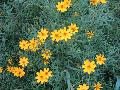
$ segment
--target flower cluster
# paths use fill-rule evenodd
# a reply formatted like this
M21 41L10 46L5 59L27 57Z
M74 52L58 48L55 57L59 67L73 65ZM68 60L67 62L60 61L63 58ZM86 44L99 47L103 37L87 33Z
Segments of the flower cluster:
M62 40L67 41L72 38L73 35L78 32L79 29L75 23L70 23L72 24L67 27L64 27L64 28L57 30L53 30L55 31L51 32L51 35L52 41L60 42L58 41Z
M29 50L34 51L38 50L38 40L33 38L30 40L21 40L19 43L19 45L20 49L25 50Z
M72 1L70 0L63 0L65 1L58 2L56 6L57 10L61 12L63 12L67 11L68 8L70 8L71 4Z
M48 82L49 78L53 76L52 73L53 72L48 69L50 68L44 68L44 70L39 70L41 71L36 73L37 76L34 78L37 79L37 83L43 84L44 83Z
M23 68L19 67L8 66L7 69L7 71L13 74L14 76L22 78L20 77L23 77L25 74L25 72Z
M90 73L95 72L95 70L96 66L95 61L91 61L88 59L87 58L84 62L84 65L83 63L82 67L84 70L83 69L84 73L92 74ZM96 59L96 63L100 65L105 64L106 58L105 59L104 55L100 54L95 56L97 57L94 59Z
M105 64L106 59L104 55L100 54L95 56L97 57L95 58L96 62L92 60L87 59L85 60L83 66L82 64L83 71L84 73L88 73L89 75L93 72L95 72L95 68L96 68L98 63L100 65ZM78 90L88 90L89 88L89 86L85 84L81 85L79 85L77 89ZM94 85L94 90L100 90L102 87L100 83L99 82L95 84Z
M32 51L36 51L39 50L40 45L45 43L46 39L48 38L49 34L48 30L44 28L41 28L39 32L38 30L37 38L33 38L30 40L21 40L19 43L20 50L21 49L27 51L25 50L29 51L28 50ZM75 23L70 23L72 24L67 27L64 27L64 28L57 30L53 30L55 31L51 32L50 36L52 39L52 41L56 41L57 42L61 40L65 40L66 41L70 39L71 39L71 38L74 34L78 32L78 28L79 29Z
M21 40L19 43L19 45L20 49L25 50L27 50L34 51L34 52L38 50L40 45L43 44L44 44L45 40L47 39L49 31L48 33L47 29L43 28L41 28L39 32L38 30L37 38L33 38L30 40Z
M8 62L9 65L7 67L7 71L13 74L14 76L22 78L20 77L22 77L26 74L25 73L24 69L28 64L29 63L28 58L23 56L24 57L20 57L19 60L19 67L16 67L12 66L12 59L9 59Z
M90 0L90 4L94 5L98 5L99 3L106 4L107 2L107 0Z
M89 86L86 84L82 84L78 86L77 90L89 90ZM99 83L94 84L94 90L101 90L99 89L103 88L101 84L98 82Z

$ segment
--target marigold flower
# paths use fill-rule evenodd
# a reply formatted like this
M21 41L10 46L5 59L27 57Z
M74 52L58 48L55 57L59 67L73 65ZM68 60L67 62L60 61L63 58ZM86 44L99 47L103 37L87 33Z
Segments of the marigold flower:
M24 69L19 67L14 67L14 71L12 72L14 75L14 76L22 78L20 77L23 77L25 74Z
M69 30L68 31L66 27L65 27L59 31L61 31L61 40L63 40L68 41L66 40L71 39L72 35L72 34Z
M44 83L48 82L48 80L51 76L52 78L52 71L49 70L49 68L44 68L44 70L40 70L40 72L35 73L38 75L34 78L37 79L37 83L43 84Z
M56 6L57 10L61 12L63 12L67 11L67 6L65 2L58 2L58 4Z
M92 74L91 73L95 71L96 65L94 61L89 61L91 60L87 59L84 61L84 65L83 63L82 67L84 70L83 69L84 73Z
M46 77L47 78L52 77L52 71L49 70L49 68L44 68L44 70L43 71Z
M57 42L61 40L61 32L56 30L52 32L51 31L51 35L52 41L56 41Z
M103 88L101 84L99 82L95 84L94 85L94 90L101 90L101 88Z
M21 40L19 43L19 45L20 49L24 50L28 50L29 45L27 40Z
M41 69L40 72L35 73L38 75L34 78L37 79L37 83L43 84L44 83L48 82L48 80L45 76L43 71Z
M97 64L101 64L99 65L105 64L106 59L104 55L100 54L95 56L97 57L95 58L97 62Z
M81 85L79 85L77 89L78 90L88 90L89 88L89 86L85 84Z
M27 66L29 62L27 57L21 57L20 56L19 65L23 67Z
M35 51L38 50L38 40L33 38L29 41L29 48L31 51Z
M71 8L69 7L73 4L71 4L71 0L65 0L63 1L68 9L69 8Z
M77 33L79 28L77 26L75 23L71 23L71 24L72 25L68 26L68 30L73 34Z
M47 29L43 28L42 27L38 33L37 37L41 40L46 40L48 36L48 32L49 33Z

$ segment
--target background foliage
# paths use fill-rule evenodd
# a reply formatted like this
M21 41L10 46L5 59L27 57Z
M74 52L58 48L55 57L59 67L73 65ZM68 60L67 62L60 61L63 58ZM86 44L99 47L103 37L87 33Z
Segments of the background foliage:
M116 80L116 76L120 76L120 18L120 0L109 0L107 4L103 5L93 6L89 5L89 0L73 0L73 4L69 10L65 13L61 13L57 11L55 5L60 0L0 0L0 66L6 68L7 64L7 60L12 57L14 61L14 65L17 65L18 60L19 56L24 55L28 56L32 64L28 65L26 71L27 73L25 77L20 79L15 77L10 74L5 70L0 76L0 90L11 90L15 89L32 90L70 90L74 90L78 86L80 82L85 82L89 80L91 81L91 85L96 81L101 81L103 85L103 90L112 90L115 86ZM39 52L34 53L30 53L24 52L19 49L19 39L31 39L33 36L36 37L37 31L42 27L48 28L50 32L55 29L63 27L73 22L76 23L80 30L78 34L73 37L74 38L67 42L53 43L49 40L43 45L41 49L46 48L51 50L53 54L49 64L47 66L51 68L54 73L54 77L48 83L44 85L40 85L36 83L35 78L35 72L46 66L41 61L41 57ZM80 67L84 59L88 58L92 59L95 58L95 54L104 53L107 58L106 64L98 68L94 75L91 75L90 78L86 75L82 73L82 69ZM88 40L86 36L86 31L90 31L95 31L95 35L92 40ZM78 16L72 15L77 11Z

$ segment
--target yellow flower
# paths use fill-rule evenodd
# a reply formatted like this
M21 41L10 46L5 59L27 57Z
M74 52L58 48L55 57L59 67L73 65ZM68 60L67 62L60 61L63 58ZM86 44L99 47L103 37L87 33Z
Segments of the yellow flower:
M38 50L38 40L33 38L33 40L32 38L29 42L29 48L31 51L35 51Z
M99 82L95 84L94 85L94 90L101 90L99 89L103 88L101 84Z
M48 30L44 28L41 28L41 29L38 33L37 37L41 40L46 40L48 36Z
M81 85L79 85L77 89L78 90L88 90L89 88L89 86L85 84Z
M52 71L49 71L49 68L44 68L43 73L44 71L44 75L46 76L46 78L52 77Z
M73 4L71 4L71 0L65 0L63 1L68 9L69 8L71 8L69 7Z
M20 56L19 65L23 67L27 66L29 62L28 63L28 58L26 57L21 57Z
M90 4L95 5L99 4L100 2L100 0L90 0Z
M106 59L104 55L100 54L95 56L97 57L95 58L97 62L97 64L101 64L99 65L105 64Z
M7 66L7 71L11 73L15 72L14 71L14 67L10 66Z
M79 31L77 30L79 29L76 24L72 23L70 24L72 25L68 26L68 30L73 34L74 34Z
M19 45L20 49L24 50L28 50L29 45L27 40L21 40L19 43Z
M3 72L3 68L1 66L0 68L0 73L2 73Z
M83 69L84 73L88 73L89 74L95 71L96 65L94 61L89 61L91 60L87 59L84 61L84 65L83 63L82 67L84 70Z
M89 39L93 38L94 34L95 33L91 31L87 31L87 33L86 34Z
M51 31L51 35L52 41L56 41L57 42L61 40L61 32L56 30L52 32Z
M43 84L44 83L48 82L48 80L51 76L52 78L52 71L49 71L49 68L44 68L44 70L40 70L40 72L35 73L38 75L34 78L37 79L37 83Z
M20 77L22 77L26 74L25 73L23 69L23 68L18 67L14 67L14 71L12 72L14 75L14 76L22 78Z
M100 0L100 1L102 4L106 4L107 2L107 0Z
M61 12L63 12L67 11L67 6L65 2L58 2L58 4L56 6L57 10Z
M48 82L48 80L45 76L43 71L41 69L40 72L35 73L38 75L34 78L37 79L37 83L43 84L44 83Z
M42 57L45 59L49 59L50 58L52 54L50 50L46 50L42 51Z
M69 30L65 29L67 28L65 27L59 31L61 31L61 40L63 40L67 41L69 38L70 40L72 35Z

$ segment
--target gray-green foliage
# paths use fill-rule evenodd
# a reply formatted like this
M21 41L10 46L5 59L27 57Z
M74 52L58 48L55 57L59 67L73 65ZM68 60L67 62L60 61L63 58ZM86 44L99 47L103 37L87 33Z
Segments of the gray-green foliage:
M31 64L27 66L26 71L27 75L23 78L17 78L10 74L5 70L0 76L0 90L11 90L15 89L30 90L75 90L80 83L85 83L89 81L91 89L94 83L98 81L102 82L103 86L103 90L113 90L116 81L115 77L120 75L120 17L120 0L108 0L108 4L101 4L97 6L93 6L89 5L89 0L73 0L72 6L70 8L67 12L63 13L58 12L55 7L56 3L61 0L0 0L0 15L1 13L0 20L0 65L6 69L7 63L8 58L12 57L16 66L18 62L19 56L24 55L29 57ZM18 46L20 39L31 39L32 37L36 37L37 31L42 27L48 28L50 32L51 31L68 25L71 23L75 23L79 26L80 30L72 39L67 42L52 43L49 37L45 44L40 48L46 48L51 50L53 54L49 64L46 66L41 62L40 52L32 53L28 53L20 50ZM84 59L94 59L96 54L100 53L104 54L107 58L106 64L102 66L97 67L96 72L89 77L89 76L83 73L82 68L79 67L82 65ZM49 81L49 83L43 85L37 84L35 80L35 73L44 67L48 67L53 71L54 75ZM92 40L88 40L86 35L86 31L94 31L95 35ZM80 14L77 16L73 16L74 11Z

